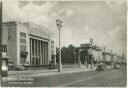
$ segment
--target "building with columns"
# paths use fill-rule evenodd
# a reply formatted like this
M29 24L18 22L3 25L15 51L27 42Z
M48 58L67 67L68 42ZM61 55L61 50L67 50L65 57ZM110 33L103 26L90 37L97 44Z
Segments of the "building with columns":
M17 65L21 65L38 66L45 66L49 65L50 60L52 55L56 55L56 48L55 35L49 30L48 29L30 22L19 22L15 21L13 22L4 22L2 26L2 40L3 50L6 50L2 52L7 52L8 56L10 56L11 57L10 62L14 62Z

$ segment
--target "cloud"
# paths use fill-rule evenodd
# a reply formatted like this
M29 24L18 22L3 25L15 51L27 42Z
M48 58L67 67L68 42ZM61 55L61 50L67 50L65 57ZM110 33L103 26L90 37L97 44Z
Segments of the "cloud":
M106 4L110 7L117 17L118 18L123 21L127 18L126 17L127 11L126 13L127 7L127 1L125 0L106 0Z
M39 6L34 4L31 2L28 3L28 4L21 8L19 6L19 2L15 1L9 1L5 0L4 2L4 6L3 4L5 10L3 10L4 12L4 16L6 17L3 17L4 21L8 21L10 17L10 13L11 15L11 19L13 20L22 21L28 21L32 22L37 23L40 25L44 26L49 27L49 23L50 24L52 19L54 18L52 17L56 15L54 14L50 14L50 13L54 7L55 6L57 5L57 2L46 2L43 4ZM10 12L11 10L11 13Z
M90 25L86 25L86 27L85 25L83 29L88 32L90 30L91 30L89 26Z
M86 10L85 8L84 13L87 14L88 12L87 8Z
M125 50L126 52L126 43L127 39L126 38L126 34L124 34L124 28L123 30L121 26L116 26L115 28L108 30L104 30L103 32L93 28L89 25L85 25L83 28L83 32L82 30L83 33L80 35L84 35L84 40L85 42L89 42L89 39L92 38L94 39L94 44L95 44L101 47L102 48L105 46L107 50L108 51L113 50L114 52L123 53Z
M73 36L70 28L67 27L66 29L66 27L62 29L61 32L61 37L62 41L61 39L61 45L64 46L68 46L68 45L73 43L72 40L72 36Z
M58 12L58 14L63 14L63 13L68 17L72 16L76 13L70 8L62 8L64 9L60 9Z
M73 10L67 10L66 15L69 16L75 15L74 14Z

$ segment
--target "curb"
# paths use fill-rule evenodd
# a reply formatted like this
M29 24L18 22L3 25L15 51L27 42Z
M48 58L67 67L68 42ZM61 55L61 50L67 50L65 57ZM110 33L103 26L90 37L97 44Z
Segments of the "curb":
M46 76L44 77L49 76L56 75L65 74L69 74L79 72L92 71L96 69L88 69L84 70L84 68L78 70L78 68L75 68L73 72L73 68L72 70L70 69L64 69L62 72L54 71L41 72L37 74L35 73L26 73L21 75L17 74L19 75L13 75L9 76L9 78L12 77L41 77L39 76L43 77ZM77 69L77 70L76 71L76 69ZM49 72L50 72L50 73L49 74ZM43 75L43 73L44 73L44 74Z

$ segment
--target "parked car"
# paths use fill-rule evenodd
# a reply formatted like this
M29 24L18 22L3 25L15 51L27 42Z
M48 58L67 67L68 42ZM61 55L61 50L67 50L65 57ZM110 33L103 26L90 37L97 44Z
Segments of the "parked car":
M27 69L23 66L15 66L15 70L18 71L26 70Z
M56 64L55 65L53 61L51 61L49 67L51 69L55 69L59 66Z
M102 64L98 64L96 68L96 71L103 71L104 69L104 65Z
M26 70L27 69L23 66L17 66L13 63L15 62L9 62L8 65L8 70L11 71L9 70L18 71Z
M113 67L115 69L120 69L121 66L118 64L114 64Z
M14 71L15 70L15 66L14 62L8 62L8 69L9 71L12 70Z

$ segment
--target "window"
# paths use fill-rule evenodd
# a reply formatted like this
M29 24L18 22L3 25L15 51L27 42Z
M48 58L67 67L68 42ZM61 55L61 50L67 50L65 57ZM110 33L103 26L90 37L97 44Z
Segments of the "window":
M24 37L25 38L26 37L26 33L22 32L20 32L20 37Z
M26 44L26 40L24 39L20 39L20 43L22 43Z
M11 38L12 37L12 33L10 32L12 32L11 28L11 24L8 28L8 38Z
M2 52L7 52L7 45L2 45Z
M24 45L20 45L20 51L26 51L26 46Z

